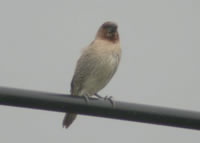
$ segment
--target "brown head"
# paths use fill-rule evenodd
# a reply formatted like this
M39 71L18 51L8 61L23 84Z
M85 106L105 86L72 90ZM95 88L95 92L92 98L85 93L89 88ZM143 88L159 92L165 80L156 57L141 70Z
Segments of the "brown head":
M117 29L118 28L117 24L116 24L113 22L105 22L99 29L96 36L96 39L101 39L109 41L114 43L119 41L119 35Z

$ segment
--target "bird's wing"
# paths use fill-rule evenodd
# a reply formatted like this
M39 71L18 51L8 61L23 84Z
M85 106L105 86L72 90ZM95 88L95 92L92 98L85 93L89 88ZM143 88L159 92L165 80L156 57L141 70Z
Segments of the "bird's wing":
M92 72L96 65L96 60L99 60L95 56L92 49L89 47L94 46L96 46L92 43L91 43L88 48L85 49L82 54L77 63L75 71L71 84L71 91L72 95L79 95L80 92L86 79L88 79L88 76L90 76Z

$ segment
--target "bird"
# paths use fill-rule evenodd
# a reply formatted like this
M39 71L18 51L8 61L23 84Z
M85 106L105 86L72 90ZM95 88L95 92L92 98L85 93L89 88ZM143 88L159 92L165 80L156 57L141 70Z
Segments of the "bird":
M98 95L97 93L106 86L111 79L115 73L118 67L121 57L120 38L119 40L118 26L115 22L107 21L102 24L98 30L94 39L89 45L89 46L84 49L83 50L81 55L77 62L75 70L74 75L71 82L71 89L70 91L72 96L84 96L89 97L94 95ZM63 121L63 126L64 128L68 128L76 118L78 114L74 113L66 113L66 114Z

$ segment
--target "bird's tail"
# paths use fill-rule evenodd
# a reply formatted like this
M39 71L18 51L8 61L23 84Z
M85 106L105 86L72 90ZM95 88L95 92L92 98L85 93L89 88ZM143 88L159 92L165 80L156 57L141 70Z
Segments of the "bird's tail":
M68 128L70 126L77 116L77 114L71 113L67 113L64 118L63 122L63 126L64 128Z

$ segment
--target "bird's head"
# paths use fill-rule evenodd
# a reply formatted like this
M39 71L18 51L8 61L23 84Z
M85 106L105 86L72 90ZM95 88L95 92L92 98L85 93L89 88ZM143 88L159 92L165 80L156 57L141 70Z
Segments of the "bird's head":
M96 38L111 41L109 42L114 42L114 43L118 41L119 41L119 36L117 28L118 28L117 24L113 22L106 22L102 24L97 33Z

